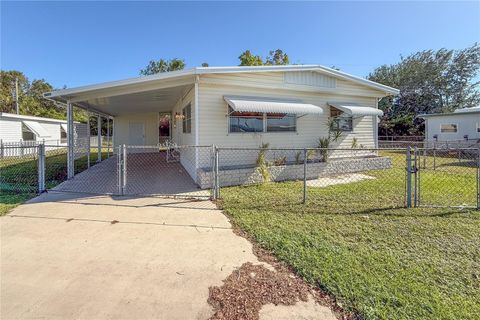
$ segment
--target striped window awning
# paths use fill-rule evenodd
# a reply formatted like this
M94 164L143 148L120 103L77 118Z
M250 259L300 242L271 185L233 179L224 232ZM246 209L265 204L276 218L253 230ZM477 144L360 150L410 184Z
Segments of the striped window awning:
M383 111L379 109L371 107L357 105L349 103L334 103L330 102L327 104L349 115L354 116L381 116L383 115Z
M324 113L321 107L311 104L301 102L303 101L293 100L283 100L271 98L245 97L229 96L223 96L228 105L236 112L250 112L271 113L294 114L298 115L313 114L319 115Z
M38 137L42 138L49 137L52 135L39 123L35 121L22 121L23 124Z

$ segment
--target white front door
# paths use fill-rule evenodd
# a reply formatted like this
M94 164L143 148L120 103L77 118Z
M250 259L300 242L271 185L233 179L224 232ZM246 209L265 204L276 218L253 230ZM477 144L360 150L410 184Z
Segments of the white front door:
M137 146L141 146L145 145L145 132L144 123L142 122L130 122L129 125L129 137L128 142L129 140L129 145Z

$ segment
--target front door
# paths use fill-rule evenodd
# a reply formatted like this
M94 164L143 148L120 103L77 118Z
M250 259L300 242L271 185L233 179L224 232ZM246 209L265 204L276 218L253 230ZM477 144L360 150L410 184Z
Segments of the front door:
M129 137L128 142L129 140L129 145L134 146L141 146L145 145L145 132L144 123L142 122L130 122L129 125Z

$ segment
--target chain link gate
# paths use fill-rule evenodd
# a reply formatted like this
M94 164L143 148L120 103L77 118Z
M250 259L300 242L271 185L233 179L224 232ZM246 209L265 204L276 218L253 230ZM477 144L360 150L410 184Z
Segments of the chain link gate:
M118 161L118 194L134 196L138 195L174 197L179 198L194 198L198 200L208 200L214 197L213 170L214 152L212 146L178 146L174 145L164 146L143 146L121 145L117 153Z
M416 148L413 149L407 148L406 166L407 176L407 206L424 207L442 207L475 208L480 209L480 148L458 148L454 149Z

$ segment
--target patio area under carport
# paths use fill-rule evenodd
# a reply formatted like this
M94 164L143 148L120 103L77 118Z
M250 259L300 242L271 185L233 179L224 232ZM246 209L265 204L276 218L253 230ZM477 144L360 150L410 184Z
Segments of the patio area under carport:
M207 189L200 189L182 165L178 162L167 160L167 151L163 150L154 152L150 150L147 152L140 152L128 154L126 164L124 177L120 177L121 173L118 163L119 159L118 155L113 156L98 163L51 189L51 191L62 192L70 192L92 194L125 195L127 196L146 195L150 195L204 199L209 199L211 195L211 190Z
M198 194L209 197L209 191L200 190L195 183L195 170L186 171L180 162L167 162L163 152L145 152L129 155L126 169L119 169L118 155L120 146L159 147L159 113L170 113L173 119L175 104L182 103L187 95L192 99L197 99L198 78L190 71L180 71L131 79L56 91L45 94L45 98L64 106L67 111L67 145L68 149L67 166L67 180L52 190L103 194L119 194L132 195L136 194L183 195ZM86 139L85 145L79 146L74 138L73 125L73 108L79 108L87 111L90 117L97 117L97 131L102 132L101 121L107 119L107 129L113 131L113 157L101 159L102 146L100 140L96 146L90 146L90 138ZM89 169L83 172L75 174L75 162L79 153L87 155ZM91 163L89 155L92 150L98 152L99 163ZM90 125L86 136L90 136ZM119 170L127 173L119 175ZM192 109L196 103L192 100ZM143 121L143 127L137 125ZM110 141L108 148L110 154ZM196 132L191 135L196 137ZM123 184L125 189L120 189Z

